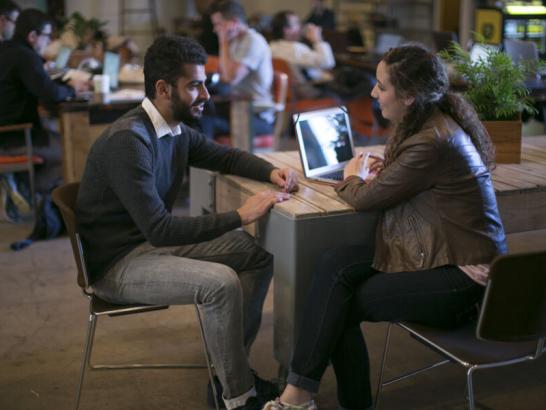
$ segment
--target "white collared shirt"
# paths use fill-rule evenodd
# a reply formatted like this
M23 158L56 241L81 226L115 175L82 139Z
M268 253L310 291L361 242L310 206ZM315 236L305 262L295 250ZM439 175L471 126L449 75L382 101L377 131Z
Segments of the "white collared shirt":
M150 100L146 97L141 104L142 107L149 117L153 125L156 135L158 139L163 137L167 135L173 136L181 134L181 130L180 123L173 128L170 127L157 109Z

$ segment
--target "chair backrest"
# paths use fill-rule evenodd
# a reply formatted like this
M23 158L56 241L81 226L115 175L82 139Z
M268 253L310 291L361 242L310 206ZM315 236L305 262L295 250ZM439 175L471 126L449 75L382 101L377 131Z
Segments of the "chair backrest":
M284 109L284 105L286 104L288 91L288 76L284 72L274 71L274 74L272 88L272 92L273 100L275 104L279 105L279 109L280 108Z
M302 112L338 106L339 102L335 98L331 97L307 98L298 99L297 86L298 81L306 81L296 67L287 62L286 60L278 58L273 58L272 61L274 71L282 72L286 74L288 78L287 94L286 99L288 112ZM301 79L297 78L301 75Z
M77 219L75 213L76 203L80 182L74 182L55 188L52 193L52 198L54 202L60 210L71 242L73 254L76 262L78 273L77 281L80 287L85 290L89 287L89 281L86 268L81 240L79 234Z
M278 58L272 58L272 63L274 72L278 72L283 73L287 76L287 101L292 101L295 96L293 91L294 83L293 74L293 70L290 64L286 60Z
M532 253L508 255L502 256L495 260L491 267L490 276L483 302L476 333L478 338L490 341L503 341L508 342L537 340L546 336L546 251Z
M533 62L538 61L539 56L537 46L534 42L528 41L517 40L509 39L505 39L504 44L505 52L511 57L514 63Z
M219 57L214 55L208 55L207 61L205 65L205 70L206 74L217 73L219 72Z

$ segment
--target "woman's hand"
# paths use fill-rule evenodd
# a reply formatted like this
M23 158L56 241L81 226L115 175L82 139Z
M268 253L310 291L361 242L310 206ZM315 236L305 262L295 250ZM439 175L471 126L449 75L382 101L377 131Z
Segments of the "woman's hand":
M362 153L351 159L344 170L344 178L347 178L351 176L358 176L368 183L372 181L384 168L384 159L380 156L368 152L367 154Z
M377 175L383 170L384 166L384 158L380 156L372 154L370 154L369 157L369 173Z
M351 176L361 176L361 170L365 159L364 157L364 153L361 153L351 159L348 163L344 169L344 179L345 179Z

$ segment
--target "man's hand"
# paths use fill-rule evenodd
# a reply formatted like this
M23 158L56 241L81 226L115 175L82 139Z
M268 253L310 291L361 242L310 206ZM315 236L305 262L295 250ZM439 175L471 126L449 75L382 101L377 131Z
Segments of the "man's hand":
M90 88L90 84L91 84L89 80L80 80L70 79L67 84L73 88L77 93L80 92L88 91Z
M312 44L316 44L322 42L322 38L321 27L311 23L309 23L304 26L304 37Z
M293 169L287 168L281 169L274 169L271 173L270 179L272 183L282 188L286 192L294 192L298 190L298 178L296 173Z
M283 192L278 192L270 190L266 190L254 195L247 199L243 205L236 210L239 214L243 225L251 223L258 219L267 213L273 205L279 202L282 202L290 198L290 194Z

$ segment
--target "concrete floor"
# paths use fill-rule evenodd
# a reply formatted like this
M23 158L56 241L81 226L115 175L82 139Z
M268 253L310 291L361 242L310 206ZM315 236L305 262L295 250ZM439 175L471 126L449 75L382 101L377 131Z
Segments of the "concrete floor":
M0 223L0 267L2 284L0 290L0 410L33 409L71 409L74 400L87 319L87 302L76 285L75 266L67 237L36 243L21 252L12 252L8 247L10 242L26 237L31 226ZM105 318L99 321L96 337L94 357L107 360L173 361L182 360L193 362L204 360L193 307L172 307L168 310L122 318ZM80 409L206 409L205 401L207 378L206 370L176 370L88 372ZM546 409L546 357L537 362L480 372L476 375L476 390L481 409ZM382 409L464 409L465 374L462 368L450 365L386 388ZM397 374L432 362L438 357L397 329L394 333L388 374ZM265 307L263 325L252 352L251 363L266 378L276 377L277 366L272 353L272 288ZM376 378L385 331L384 324L364 324L364 329L369 345L374 383ZM511 251L546 248L546 230L530 234L513 236L510 240ZM337 409L335 379L329 370L321 386L318 403L321 410Z

